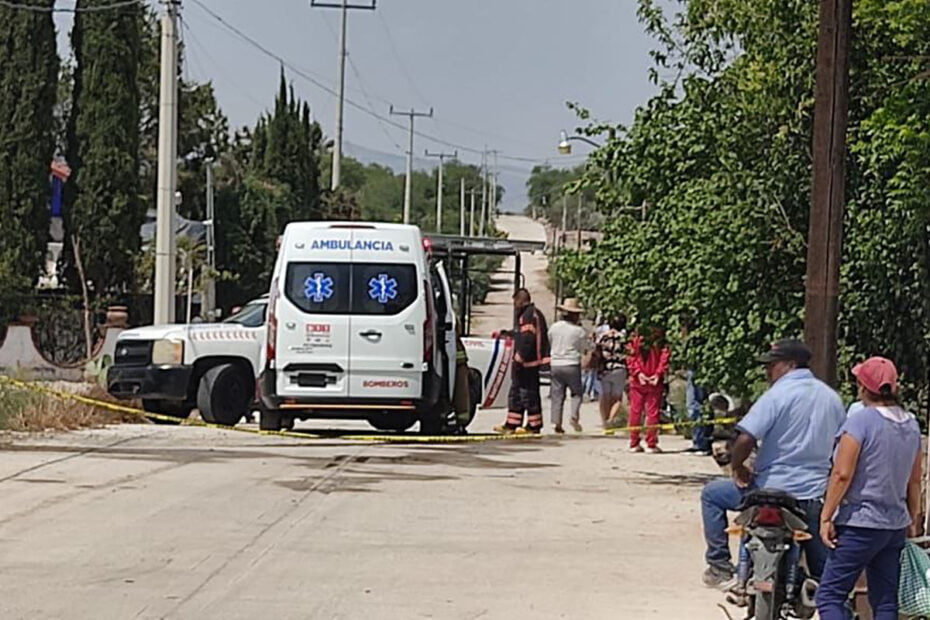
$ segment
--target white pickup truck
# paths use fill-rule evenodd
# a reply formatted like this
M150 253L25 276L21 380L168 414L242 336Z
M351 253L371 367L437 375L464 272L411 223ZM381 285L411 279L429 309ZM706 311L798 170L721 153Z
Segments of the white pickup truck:
M108 371L108 391L118 398L141 399L146 411L187 418L195 407L206 422L236 425L255 408L257 379L262 369L267 333L266 318L268 299L263 297L252 301L222 323L157 325L134 328L120 334L115 351L114 364ZM463 338L468 355L472 392L472 417L477 408L504 407L510 384L510 368L513 354L512 341L507 338ZM415 423L396 424L372 416L367 420L381 430L397 430Z

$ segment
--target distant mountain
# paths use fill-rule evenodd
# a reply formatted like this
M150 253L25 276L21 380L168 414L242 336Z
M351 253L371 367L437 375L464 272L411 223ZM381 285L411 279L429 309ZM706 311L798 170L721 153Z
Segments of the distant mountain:
M501 203L501 210L505 212L521 213L528 202L525 184L530 174L530 169L500 164L497 168L499 172L499 184L504 188L505 193ZM345 153L365 164L374 163L388 167L399 174L403 174L406 168L406 156L402 154L393 154L375 150L345 141L344 146ZM427 171L436 167L436 161L429 159L414 156L414 169Z

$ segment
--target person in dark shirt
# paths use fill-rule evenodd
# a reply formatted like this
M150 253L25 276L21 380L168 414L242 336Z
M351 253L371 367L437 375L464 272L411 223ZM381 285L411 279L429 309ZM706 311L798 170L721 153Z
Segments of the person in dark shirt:
M599 366L601 385L601 391L599 405L602 427L606 428L616 406L622 402L627 386L627 369L626 360L628 340L627 327L627 318L624 314L620 313L610 319L608 329L596 336L596 356Z
M542 408L540 392L540 367L550 364L550 356L547 325L543 314L533 305L529 291L520 288L513 296L515 312L514 339L514 356L511 371L511 386L508 398L508 412L505 424L494 428L496 432L504 433L525 432L540 433L543 425ZM522 426L526 416L526 428Z

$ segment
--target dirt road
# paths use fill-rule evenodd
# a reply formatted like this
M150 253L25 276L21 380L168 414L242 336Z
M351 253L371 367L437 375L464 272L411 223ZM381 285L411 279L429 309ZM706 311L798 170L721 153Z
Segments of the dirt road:
M494 287L488 296L486 304L473 308L472 334L480 336L485 336L496 330L511 326L513 321L512 298L513 289L512 278L502 275L493 282ZM531 254L524 253L521 259L525 286L530 290L536 304L551 321L554 310L554 296L548 288L547 257L542 253ZM530 241L546 242L546 231L543 225L525 216L513 215L502 215L496 221L497 227L508 234L508 238ZM507 258L501 268L501 272L514 272L514 258Z
M0 564L0 617L5 618L554 618L720 618L717 594L699 585L702 549L698 505L699 486L715 472L710 461L681 455L627 454L621 440L592 436L542 439L519 443L390 446L332 441L304 442L191 428L140 425L19 440L0 448ZM475 424L487 429L498 417L487 411ZM668 447L684 447L669 437Z

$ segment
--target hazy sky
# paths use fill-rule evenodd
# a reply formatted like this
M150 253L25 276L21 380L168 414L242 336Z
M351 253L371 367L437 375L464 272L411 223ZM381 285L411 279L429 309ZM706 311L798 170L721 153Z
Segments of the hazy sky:
M529 170L535 163L504 158L523 157L559 165L578 162L588 147L576 143L576 157L567 158L556 153L559 130L576 127L575 115L565 107L565 101L579 101L601 119L629 123L634 109L655 92L647 77L652 43L635 16L636 0L378 0L376 11L350 10L348 41L351 64L347 69L348 98L387 117L389 102L400 108L435 109L435 119L417 119L417 130L446 141L479 150L486 148L499 150L498 163L511 169L505 208L522 208L525 202L517 169ZM272 105L278 82L278 63L233 35L192 0L182 0L187 59L186 72L193 80L213 80L220 104L234 127L253 124L259 113ZM338 9L311 8L309 0L198 0L232 24L293 65L334 89L337 78ZM406 152L406 133L347 105L345 124L345 142L393 155ZM335 119L335 97L296 74L288 74L299 96L309 101L326 134L331 137ZM449 150L453 148L417 136L414 151L419 156L425 148ZM459 150L460 160L477 163L481 156ZM63 32L71 21L60 15L59 23ZM394 117L394 121L406 124L406 117Z

